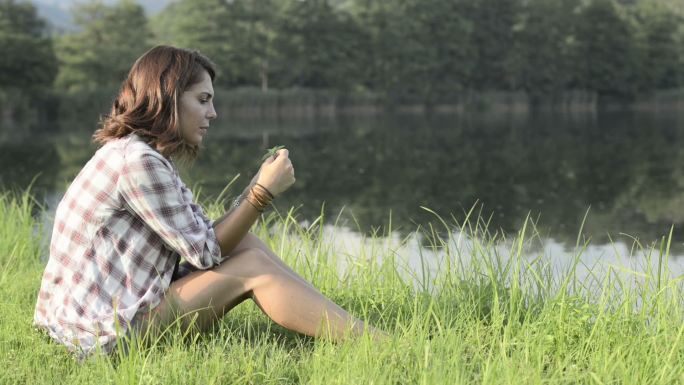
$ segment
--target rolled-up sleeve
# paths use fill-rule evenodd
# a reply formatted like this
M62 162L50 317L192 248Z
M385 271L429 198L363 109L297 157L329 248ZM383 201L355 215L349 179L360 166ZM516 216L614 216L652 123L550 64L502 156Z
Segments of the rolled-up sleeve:
M163 240L167 247L175 251L187 261L198 268L207 269L221 262L221 251L213 227L198 205L189 200L184 186L169 163L156 153L142 152L127 153L119 180L119 190L123 200L130 210L141 218L143 222Z
M213 228L214 221L208 218L204 212L201 206L195 203L194 202L194 198L192 193L190 189L186 187L186 185L179 179L180 183L180 187L184 198L186 202L190 202L189 204L192 210L195 215L203 220L207 227Z

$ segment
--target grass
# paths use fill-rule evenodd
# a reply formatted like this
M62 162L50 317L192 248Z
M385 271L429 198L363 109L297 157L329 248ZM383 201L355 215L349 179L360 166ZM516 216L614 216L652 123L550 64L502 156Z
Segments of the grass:
M44 241L35 214L39 209L28 195L2 194L0 200L0 384L71 384L92 383L131 384L282 384L505 384L613 384L617 383L666 384L684 382L684 331L681 277L674 277L667 264L671 235L650 246L634 242L630 258L642 259L647 267L643 271L595 270L581 278L577 273L586 244L578 237L575 257L557 272L544 256L529 258L529 252L540 239L531 220L516 234L509 236L490 230L485 220L472 213L464 221L444 220L435 213L435 223L403 240L377 235L365 238L353 255L346 255L337 242L344 232L341 228L321 226L323 217L304 227L295 220L296 209L280 215L272 212L252 229L294 268L334 300L358 316L392 333L391 341L378 345L365 338L336 344L297 335L272 324L250 301L236 307L213 333L184 335L172 327L163 338L146 348L132 347L128 355L119 352L78 363L64 349L33 329L30 324L43 266ZM417 239L422 246L419 267L410 268L399 252ZM206 205L211 216L220 214L219 200Z

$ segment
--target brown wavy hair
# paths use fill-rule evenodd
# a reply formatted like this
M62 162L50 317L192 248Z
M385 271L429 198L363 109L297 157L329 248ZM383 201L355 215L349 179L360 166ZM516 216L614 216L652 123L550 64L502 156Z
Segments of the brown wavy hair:
M93 142L103 145L109 141L127 136L131 133L136 134L167 158L174 156L189 160L195 159L199 150L198 146L187 143L180 132L178 110L178 105L181 94L191 86L201 81L203 71L207 71L213 83L216 74L215 63L197 51L163 45L159 45L149 50L135 61L112 106L111 112L102 119L98 128L93 135Z

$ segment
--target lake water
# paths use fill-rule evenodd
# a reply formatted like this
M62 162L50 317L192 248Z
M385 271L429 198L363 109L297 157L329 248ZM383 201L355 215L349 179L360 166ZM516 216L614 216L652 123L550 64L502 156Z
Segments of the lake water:
M182 171L187 185L200 187L204 196L215 196L238 173L242 175L232 193L237 193L255 172L266 147L283 144L289 149L298 182L276 202L279 209L297 206L296 216L303 222L310 222L324 211L329 225L339 218L338 225L350 229L349 237L386 233L391 216L391 230L401 236L438 220L421 206L429 208L450 222L462 220L471 208L488 223L490 231L516 232L528 215L533 218L542 239L560 254L574 247L586 213L582 239L591 238L592 248L608 247L592 253L609 253L611 240L620 247L631 244L633 236L647 244L667 234L674 224L673 255L684 253L684 111L664 111L625 111L574 113L531 113L448 115L401 115L311 120L286 120L218 121L210 129L204 150L192 168ZM89 128L75 128L70 132L56 132L52 126L38 132L0 127L0 185L25 188L38 173L34 190L52 208L74 175L96 149L89 142Z

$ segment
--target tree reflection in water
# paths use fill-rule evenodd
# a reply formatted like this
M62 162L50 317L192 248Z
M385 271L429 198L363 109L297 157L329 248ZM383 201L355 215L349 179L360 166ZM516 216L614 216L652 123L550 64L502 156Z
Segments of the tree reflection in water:
M608 242L608 234L628 233L648 241L667 234L671 225L675 225L675 240L681 239L684 233L679 226L684 220L684 112L658 112L616 111L602 113L566 114L557 112L408 116L397 115L371 118L339 118L335 120L294 120L242 122L225 118L209 130L205 150L192 168L183 170L187 185L200 187L203 196L214 197L238 172L243 176L231 193L236 194L255 172L265 148L282 144L288 148L296 170L297 184L276 202L279 209L297 206L297 215L302 221L317 218L324 204L326 217L331 223L344 207L342 218L348 226L368 234L386 231L391 213L392 229L403 235L437 220L420 206L425 206L445 217L460 221L474 204L492 231L516 232L529 213L535 219L541 235L574 245L584 213L591 209L583 233L598 244ZM0 179L4 186L26 186L33 176L41 173L35 188L42 193L61 191L95 149L89 143L89 132L41 136L41 141L32 137L20 143L0 143ZM681 241L673 246L682 249Z

